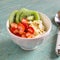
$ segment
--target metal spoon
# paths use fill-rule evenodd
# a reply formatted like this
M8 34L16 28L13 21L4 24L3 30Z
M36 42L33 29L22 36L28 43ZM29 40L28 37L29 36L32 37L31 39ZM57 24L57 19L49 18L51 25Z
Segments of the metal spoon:
M60 55L60 11L58 11L55 17L55 21L58 26L58 33L56 46L56 50L55 50L57 55Z

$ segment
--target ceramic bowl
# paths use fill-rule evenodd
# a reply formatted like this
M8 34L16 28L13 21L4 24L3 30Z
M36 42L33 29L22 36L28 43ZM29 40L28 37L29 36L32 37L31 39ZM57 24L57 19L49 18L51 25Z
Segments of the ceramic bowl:
M27 50L32 50L36 48L43 42L44 38L48 36L51 30L51 24L52 26L51 21L45 14L44 14L40 12L40 15L43 22L45 26L47 31L46 32L46 33L35 38L22 38L17 36L10 32L9 27L9 20L7 20L7 25L6 26L9 33L11 37L11 40L22 48L22 49Z

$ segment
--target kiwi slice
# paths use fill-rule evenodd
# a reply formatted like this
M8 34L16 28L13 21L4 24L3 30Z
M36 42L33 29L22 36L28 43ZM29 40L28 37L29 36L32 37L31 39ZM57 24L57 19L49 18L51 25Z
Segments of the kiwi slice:
M20 22L19 17L20 13L19 15L19 10L16 14L16 17L15 22L18 23Z
M27 12L23 12L20 16L20 20L21 22L22 18L27 18L30 14Z
M30 15L30 14L28 9L22 8L20 11L20 20L21 22L22 18L28 18L26 17Z
M31 16L34 16L34 20L40 20L40 17L38 12L36 11L30 10Z
M13 11L10 16L9 19L9 24L13 23L11 22L19 23L23 18L27 18L29 20L40 20L40 17L38 12L33 10L29 10L25 8L21 8L23 9Z
M16 13L19 11L17 10L16 10L12 12L9 18L9 24L13 23L14 21L15 23Z
M26 14L28 10L28 9L23 8L21 9L16 13L16 17L15 22L18 23L23 19L21 18L25 18L27 15Z
M30 10L23 8L20 10L20 20L21 22L22 18L27 18L29 20L40 20L40 17L38 12L33 10Z

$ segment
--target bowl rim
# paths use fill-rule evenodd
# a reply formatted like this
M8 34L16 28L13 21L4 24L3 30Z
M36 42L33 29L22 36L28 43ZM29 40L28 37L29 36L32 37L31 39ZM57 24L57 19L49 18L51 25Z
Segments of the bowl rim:
M40 39L40 38L45 36L48 35L51 30L52 24L50 19L49 18L50 17L47 17L47 15L45 13L44 16L45 16L48 18L48 21L49 19L50 27L47 32L43 34L38 37L32 38L24 38L17 36L10 31L9 28L9 20L7 20L6 27L10 35L12 35L17 38L24 40L31 40ZM40 13L41 13L41 12L40 11ZM42 12L42 14L43 14L43 13Z

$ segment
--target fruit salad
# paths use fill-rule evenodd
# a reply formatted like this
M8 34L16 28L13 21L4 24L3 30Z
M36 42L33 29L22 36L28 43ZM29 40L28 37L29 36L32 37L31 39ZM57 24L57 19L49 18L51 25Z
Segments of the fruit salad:
M37 11L31 10L25 8L21 8L23 9L13 11L9 17L9 30L14 34L17 36L24 38L33 38L39 35L41 35L45 33L46 31L45 32L45 27L42 20L41 19L39 13Z

